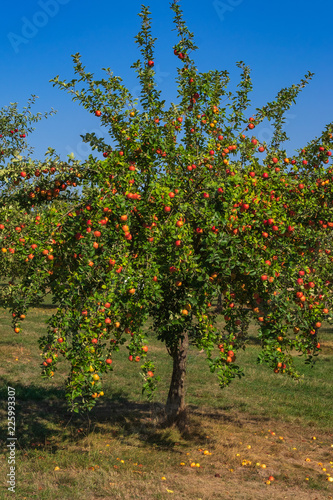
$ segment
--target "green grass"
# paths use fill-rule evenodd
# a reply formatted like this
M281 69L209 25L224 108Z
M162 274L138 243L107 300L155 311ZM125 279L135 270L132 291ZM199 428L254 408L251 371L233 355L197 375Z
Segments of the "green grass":
M59 370L51 381L40 378L40 357L37 340L45 331L43 323L52 310L50 297L46 297L45 303L30 312L25 322L24 334L13 335L8 312L0 311L0 406L2 451L0 473L0 499L13 497L6 490L7 457L6 444L6 416L7 384L16 388L17 482L16 498L60 499L135 498L155 499L164 498L191 499L230 498L234 499L333 498L333 483L328 483L326 474L333 473L333 394L333 330L325 323L321 331L322 353L313 369L297 358L297 367L304 377L296 382L280 374L274 374L267 367L255 364L259 350L256 330L251 326L251 338L247 351L238 353L237 360L247 375L223 390L219 388L216 375L210 373L204 354L191 348L188 360L187 379L187 402L189 406L190 426L183 435L176 429L161 428L158 423L167 395L171 371L171 361L164 346L155 339L150 339L150 356L156 363L156 374L162 377L153 403L149 404L141 394L140 363L129 363L126 348L113 356L114 371L104 379L104 395L88 417L68 414L64 400L64 384L68 368L64 362L59 363ZM270 474L276 478L270 486L265 483ZM192 461L200 463L200 467L189 467ZM203 455L203 450L208 450L212 455ZM257 464L267 464L265 470Z

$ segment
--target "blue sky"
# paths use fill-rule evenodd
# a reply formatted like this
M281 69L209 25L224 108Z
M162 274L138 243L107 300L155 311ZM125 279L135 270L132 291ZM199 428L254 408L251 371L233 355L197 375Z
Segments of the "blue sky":
M0 107L16 102L23 108L31 94L39 95L35 111L59 110L56 115L39 124L30 140L36 149L36 156L41 157L49 146L54 148L63 159L72 151L78 159L85 159L89 153L88 146L81 143L80 134L93 131L102 134L98 119L71 100L70 95L52 86L49 80L55 76L68 80L74 77L71 55L80 51L83 64L98 78L103 76L102 67L110 67L116 76L121 76L125 85L134 92L137 85L136 75L130 67L140 56L134 38L140 27L139 11L143 1L131 0L116 2L104 0L93 2L74 0L15 0L1 5L0 56L2 73L0 83ZM301 93L297 105L292 107L288 114L287 134L292 138L288 145L289 154L296 148L304 146L310 139L320 134L326 123L333 121L333 42L330 23L333 17L333 2L329 0L318 2L303 0L256 1L242 0L207 1L183 0L181 4L187 24L195 36L195 41L199 48L194 57L199 71L216 69L229 71L234 85L238 80L239 71L234 64L241 59L251 67L254 89L252 96L253 106L258 107L273 99L280 89L298 82L308 70L315 73L314 79ZM176 41L169 1L153 0L144 4L149 5L153 19L153 35L158 38L156 44L155 67L164 99L169 103L176 100L175 69L179 61L173 54L172 47ZM257 138L268 140L272 132L268 125L261 125L256 130Z

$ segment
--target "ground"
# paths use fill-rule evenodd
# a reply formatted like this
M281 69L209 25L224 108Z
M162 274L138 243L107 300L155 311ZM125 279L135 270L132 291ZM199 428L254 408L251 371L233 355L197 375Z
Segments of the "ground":
M13 494L6 491L6 476L8 469L6 414L7 385L14 387L16 392L16 455L17 477L16 497L22 499L68 499L72 500L117 499L161 499L168 498L198 500L229 498L233 500L267 499L314 500L333 498L333 483L327 479L333 476L333 365L333 329L326 323L322 329L322 352L314 369L297 359L297 364L304 375L300 382L296 382L255 363L259 347L255 328L251 327L249 347L236 359L244 366L246 376L222 391L218 386L217 377L209 371L204 354L192 348L189 355L187 396L189 423L186 432L182 434L175 428L162 428L159 424L167 394L171 363L164 346L154 339L149 342L151 358L156 361L157 371L162 379L153 403L148 403L141 394L141 384L138 365L127 360L126 350L114 356L114 371L105 378L105 395L89 415L80 417L68 414L63 397L67 370L64 362L52 380L40 379L40 357L37 340L44 329L43 322L53 309L49 302L32 311L25 321L24 333L15 336L11 331L9 312L0 311L0 419L1 423L0 499L12 498Z

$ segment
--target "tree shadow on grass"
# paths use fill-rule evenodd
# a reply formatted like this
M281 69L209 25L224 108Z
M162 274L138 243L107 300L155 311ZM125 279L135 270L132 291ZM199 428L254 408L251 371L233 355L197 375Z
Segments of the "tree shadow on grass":
M15 415L16 423L15 434L17 438L17 448L27 451L38 447L47 449L49 453L54 453L67 444L78 444L90 434L102 434L126 440L133 438L142 443L142 447L157 446L164 449L169 449L178 453L177 449L172 450L179 438L179 433L175 432L173 428L166 428L162 425L164 414L164 403L137 402L129 400L126 392L120 390L113 392L111 396L98 402L91 412L81 415L68 411L65 399L65 390L58 387L43 387L36 384L27 386L19 383L14 383L16 403ZM223 407L215 410L211 409L201 411L199 407L192 405L188 405L189 425L181 434L182 438L193 443L200 444L205 437L206 433L202 425L202 420L206 418L237 423L238 417L227 413L232 406ZM0 378L0 420L4 423L0 429L0 444L6 444L8 432L6 425L7 411L8 383L4 378Z

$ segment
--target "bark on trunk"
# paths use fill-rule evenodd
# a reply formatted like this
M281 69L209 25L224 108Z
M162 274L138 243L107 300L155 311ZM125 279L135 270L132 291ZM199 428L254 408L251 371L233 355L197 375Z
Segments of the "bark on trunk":
M171 355L173 359L173 371L166 405L167 423L169 425L176 424L181 430L185 430L186 424L185 386L186 364L189 344L188 333L184 332L181 339L179 341L178 346L171 351Z
M222 313L222 294L219 294L217 301L217 304L215 312L218 313Z

